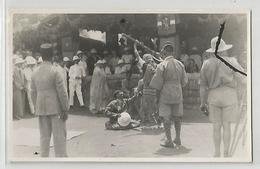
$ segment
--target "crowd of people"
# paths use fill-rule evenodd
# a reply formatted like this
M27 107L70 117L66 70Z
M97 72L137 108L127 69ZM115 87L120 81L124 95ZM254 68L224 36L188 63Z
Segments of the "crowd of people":
M163 46L160 52L161 62L156 62L155 56L138 50L136 42L133 47L123 46L119 53L112 50L104 49L102 53L93 48L88 52L77 51L71 60L67 57L53 57L51 44L43 44L41 47L41 57L35 58L28 52L24 59L19 54L14 56L13 89L14 118L19 119L24 116L24 101L27 97L31 114L38 115L40 124L41 138L47 139L41 141L42 156L48 156L48 142L50 138L49 133L60 128L61 133L56 133L58 137L54 137L54 141L60 142L59 147L55 147L56 156L66 156L64 136L64 123L67 118L67 111L74 108L74 94L76 93L81 108L86 107L86 96L89 96L89 111L94 114L102 113L108 117L109 119L105 125L106 129L127 129L136 127L140 125L163 125L166 138L160 146L173 148L181 145L181 125L183 113L183 101L182 88L188 83L187 72L199 72L201 68L201 108L204 112L209 111L214 130L215 157L220 157L220 151L221 129L223 126L224 136L224 156L229 157L228 153L230 142L230 123L237 121L238 113L238 100L236 92L238 84L245 84L245 78L235 73L220 61L214 57L209 57L202 62L200 55L188 56L183 56L178 61L174 55L174 44L167 42ZM107 77L113 74L119 74L123 76L121 86L112 95L108 83ZM238 69L243 70L235 58L229 57L226 51L232 47L227 45L222 39L219 50L219 55L228 60ZM128 84L133 74L139 74L139 79L138 83L132 91ZM211 44L214 44L206 51L213 54L216 45L217 39L213 38ZM134 105L138 110L138 118L135 118L130 110ZM171 129L172 121L174 121L175 135L175 139L172 139ZM48 123L55 123L54 128L50 128L45 125ZM61 122L57 122L57 115L60 115ZM85 89L89 87L91 91ZM50 131L46 135L46 130Z

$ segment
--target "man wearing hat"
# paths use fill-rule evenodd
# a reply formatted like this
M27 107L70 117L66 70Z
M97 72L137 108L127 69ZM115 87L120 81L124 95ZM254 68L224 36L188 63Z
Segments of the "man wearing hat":
M32 76L31 91L32 89L32 99L34 103L35 107L35 114L39 116L40 140L40 153L41 157L49 157L50 142L51 136L53 134L54 149L56 157L67 157L66 146L66 121L68 117L67 111L69 110L68 99L67 93L64 84L62 76L58 71L56 67L51 63L53 55L52 45L47 43L41 45L41 54L43 62L34 72Z
M14 60L13 80L13 118L19 119L24 116L24 103L25 95L24 91L26 87L25 83L25 79L24 74L22 69L22 65L23 65L25 61L20 57L16 57Z
M69 72L69 91L70 93L69 98L69 103L71 107L74 105L74 93L76 90L77 97L79 101L81 107L84 107L84 104L82 94L81 88L82 80L85 76L84 72L81 66L78 64L80 60L80 59L77 55L73 57L73 59L74 65L71 66Z
M180 133L181 131L181 119L183 115L183 102L182 87L186 85L187 81L188 81L184 66L181 62L174 58L173 54L174 52L174 47L171 42L167 42L163 47L161 51L162 58L164 59L157 67L154 75L150 83L150 87L154 88L160 93L159 100L159 116L163 117L163 121L165 132L166 138L165 142L161 143L161 146L167 147L174 148L174 144L181 145ZM171 131L171 120L173 120L175 129L176 136L174 141L172 140Z
M78 50L76 55L80 58L79 64L82 68L84 72L84 74L86 74L87 66L86 60L86 56L83 52L79 50L79 52Z
M235 72L228 67L221 61L215 57L211 57L203 62L200 77L200 88L201 106L201 110L208 114L209 111L209 118L213 125L213 136L215 148L215 152L214 157L221 157L220 146L222 138L221 134L221 130L223 127L224 157L229 157L229 152L231 136L231 128L230 124L237 121L239 117L238 104L238 97L237 93L238 89L238 84L246 85L246 78L239 74ZM218 55L224 59L236 68L243 71L243 69L234 57L229 57L227 51L233 46L230 44L226 44L221 38L218 50ZM216 37L211 40L211 47L206 51L209 53L214 54L218 37Z

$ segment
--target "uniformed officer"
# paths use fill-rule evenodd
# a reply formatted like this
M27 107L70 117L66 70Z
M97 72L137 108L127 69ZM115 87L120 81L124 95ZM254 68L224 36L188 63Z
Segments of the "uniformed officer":
M52 52L52 44L41 44L41 54L43 62L34 72L32 76L31 89L32 97L35 107L35 114L39 116L40 142L41 157L49 157L49 152L51 135L53 134L53 138L55 154L56 157L67 157L66 144L66 121L68 117L67 111L69 110L68 99L67 93L65 87L62 76L58 71L56 67L51 63L53 55Z
M162 56L164 60L157 66L155 73L150 83L150 87L157 89L160 93L159 104L159 115L163 117L164 121L163 122L165 131L166 139L161 145L161 146L174 148L174 144L181 145L180 133L181 129L181 119L183 115L183 102L182 87L186 85L187 81L188 81L184 66L181 62L175 59L173 55L174 47L171 42L167 42L163 47L161 51ZM171 122L172 118L174 120L174 124L176 133L175 141L172 141L171 132Z
M84 71L83 71L82 67L78 64L80 60L81 59L77 56L74 56L73 59L74 65L71 66L69 72L69 88L70 96L69 94L70 100L69 98L69 103L71 107L74 105L74 92L76 91L77 96L81 107L85 106L84 105L82 94L81 87L82 82L82 78L85 77Z

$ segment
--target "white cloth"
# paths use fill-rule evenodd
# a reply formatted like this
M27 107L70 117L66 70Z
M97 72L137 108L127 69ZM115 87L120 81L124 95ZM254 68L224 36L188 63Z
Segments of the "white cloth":
M86 62L81 61L80 60L78 64L82 67L83 71L83 77L85 77L86 76L87 64Z
M80 78L80 79L85 76L84 73L83 69L82 68L79 64L74 64L74 65L70 67L69 71L69 75L70 81L72 81L76 79L76 78Z
M71 106L74 105L74 93L76 90L76 94L78 98L79 102L81 106L84 106L83 97L82 98L81 84L81 80L72 80L74 81L70 81L69 84L69 92L70 90L69 99L70 97L69 101L69 105Z

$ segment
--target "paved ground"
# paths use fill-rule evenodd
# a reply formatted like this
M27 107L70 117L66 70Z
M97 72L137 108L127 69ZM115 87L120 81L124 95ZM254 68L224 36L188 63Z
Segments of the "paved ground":
M67 143L68 155L71 157L212 157L213 153L212 127L207 118L201 112L197 111L192 112L190 111L186 111L183 119L182 134L182 141L183 147L178 150L163 148L159 146L160 142L164 135L161 131L153 131L149 130L143 131L132 130L122 131L109 131L104 129L104 124L107 119L104 117L95 117L90 115L84 110L76 110L70 114L69 119L67 122L67 127L68 131L83 131L83 134L71 139ZM40 155L35 155L34 152L39 152L39 146L25 146L13 145L13 157L37 157ZM38 122L37 118L28 118L13 122L15 135L15 129L22 128L38 128ZM51 156L53 156L53 148L51 148ZM173 136L174 134L174 130L172 130Z

